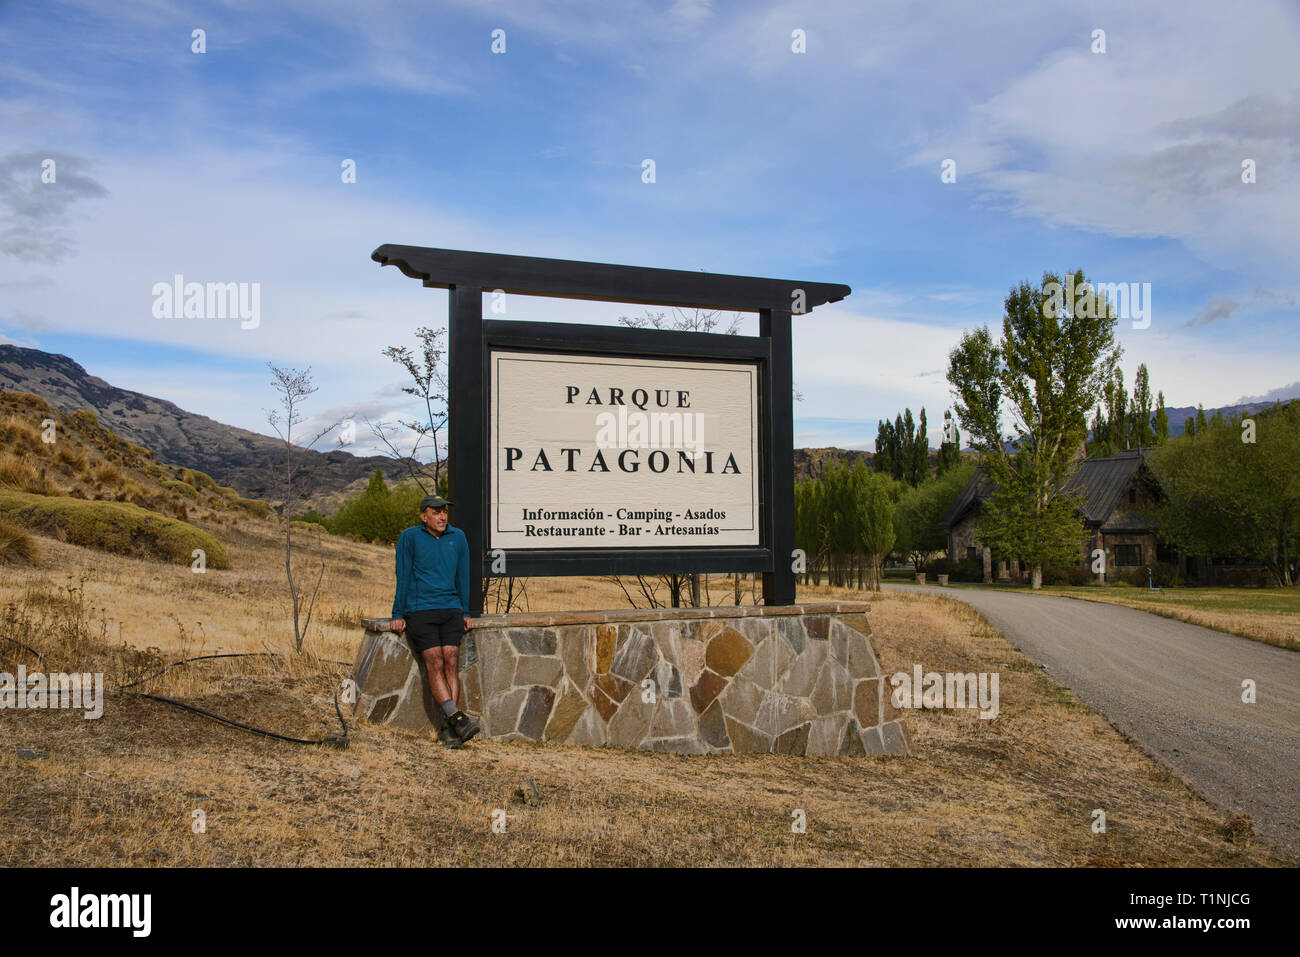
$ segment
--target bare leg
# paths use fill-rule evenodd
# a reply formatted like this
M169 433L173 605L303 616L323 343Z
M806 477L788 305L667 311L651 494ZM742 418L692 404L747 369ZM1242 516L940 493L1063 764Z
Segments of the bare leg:
M443 653L443 671L444 681L453 702L458 702L459 681L458 676L458 648L454 646L445 646L441 649Z
M444 649L441 645L422 651L422 657L425 662L429 686L436 704L440 705L451 696L447 687L444 675Z

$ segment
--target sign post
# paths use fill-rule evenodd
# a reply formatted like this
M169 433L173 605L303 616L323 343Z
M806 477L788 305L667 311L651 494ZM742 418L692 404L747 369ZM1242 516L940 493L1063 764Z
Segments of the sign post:
M449 293L449 436L450 488L456 523L466 534L471 558L471 615L482 614L482 579L494 573L494 556L505 556L504 573L514 576L761 572L765 605L790 605L795 601L791 328L792 310L803 312L851 293L845 286L384 244L371 258ZM483 320L483 291L681 307L758 312L761 335L753 337L567 324Z

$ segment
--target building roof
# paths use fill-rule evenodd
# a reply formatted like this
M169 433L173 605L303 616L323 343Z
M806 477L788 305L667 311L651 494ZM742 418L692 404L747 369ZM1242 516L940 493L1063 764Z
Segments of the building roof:
M979 503L989 498L993 490L993 484L985 475L982 468L977 468L975 473L968 482L941 523L940 528L948 529L957 524L971 509L978 510Z
M1085 521L1092 525L1100 525L1106 522L1122 500L1144 458L1144 449L1130 449L1108 457L1085 459L1063 488L1066 493L1083 492L1082 509Z
M1142 464L1147 450L1131 449L1110 456L1085 459L1067 482L1064 490L1068 493L1083 493L1081 508L1085 522L1090 525L1106 525L1105 531L1149 531L1153 526L1149 518L1133 513L1116 516L1113 522L1108 521L1130 486L1135 474ZM978 469L941 523L941 528L950 529L992 494L994 484Z

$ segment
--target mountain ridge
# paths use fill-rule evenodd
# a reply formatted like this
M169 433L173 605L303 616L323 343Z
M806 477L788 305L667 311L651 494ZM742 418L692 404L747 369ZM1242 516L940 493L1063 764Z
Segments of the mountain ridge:
M279 440L187 411L169 401L117 387L93 375L69 356L0 343L0 388L37 394L61 411L91 410L102 423L129 441L153 451L160 461L201 471L246 497L278 502L282 500L284 446ZM358 456L339 450L326 452L302 449L297 452L304 467L296 484L304 505L324 509L339 502L380 468L391 478L398 473L397 463L387 455Z

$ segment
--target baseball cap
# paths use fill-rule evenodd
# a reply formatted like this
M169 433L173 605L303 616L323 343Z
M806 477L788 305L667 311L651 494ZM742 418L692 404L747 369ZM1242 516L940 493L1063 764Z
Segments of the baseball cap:
M424 497L420 502L418 511L422 512L427 507L432 507L436 508L451 505L452 503L436 495L430 495Z

